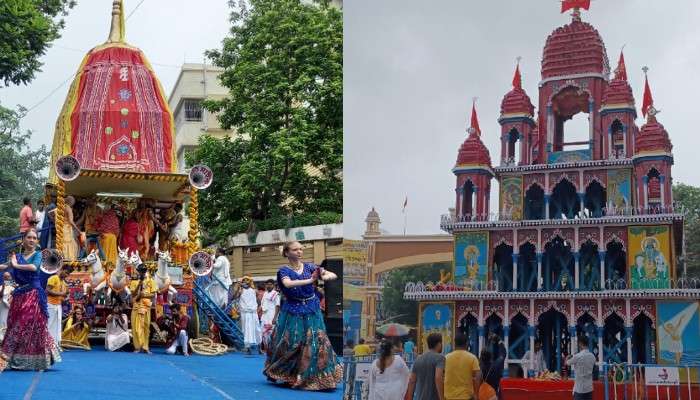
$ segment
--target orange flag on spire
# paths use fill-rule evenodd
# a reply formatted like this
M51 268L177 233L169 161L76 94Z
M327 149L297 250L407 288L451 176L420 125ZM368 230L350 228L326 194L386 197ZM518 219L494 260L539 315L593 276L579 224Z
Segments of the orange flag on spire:
M473 103L471 118L470 127L474 129L475 132L478 136L481 133L478 121L477 113L475 107L475 100Z
M570 9L575 8L581 8L587 10L589 9L590 5L590 0L562 0L561 9L561 13L563 13Z
M653 105L653 100L650 88L648 83L648 79L645 73L645 84L643 97L643 101L641 110L644 117L646 117L647 112L649 108L649 107Z
M513 79L512 84L514 88L518 88L518 89L522 87L521 75L519 69L519 64L517 64L516 67L515 73Z
M619 80L627 81L626 69L623 52L621 50L620 57L618 63L618 65L615 71L615 78Z

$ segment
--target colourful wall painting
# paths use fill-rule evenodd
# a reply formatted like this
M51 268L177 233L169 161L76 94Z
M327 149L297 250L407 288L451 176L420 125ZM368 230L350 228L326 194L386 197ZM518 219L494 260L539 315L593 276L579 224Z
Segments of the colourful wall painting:
M607 208L617 207L617 208L630 206L632 204L631 185L631 171L627 169L620 169L616 170L607 170L607 191L608 201Z
M453 275L455 284L459 286L478 288L485 288L487 283L488 275L488 245L489 243L488 232L469 232L455 235L454 254L454 270Z
M552 164L574 162L591 160L591 153L590 149L583 149L579 150L562 151L554 152L549 153L548 164Z
M656 306L658 323L657 334L657 343L659 364L674 365L698 365L700 361L700 309L698 301L658 301ZM698 381L698 369L693 369L691 379L694 383ZM686 369L680 368L681 380L686 380Z
M631 288L635 289L654 288L669 288L672 268L670 245L670 231L668 226L630 226L628 230L628 262Z
M522 176L504 176L500 182L500 213L510 216L509 219L516 220L522 220L523 214L523 199Z
M452 351L453 347L454 317L454 303L448 302L444 303L419 303L419 319L420 351L421 353L427 350L427 338L430 333L441 333L443 341L443 349L442 353L446 354Z

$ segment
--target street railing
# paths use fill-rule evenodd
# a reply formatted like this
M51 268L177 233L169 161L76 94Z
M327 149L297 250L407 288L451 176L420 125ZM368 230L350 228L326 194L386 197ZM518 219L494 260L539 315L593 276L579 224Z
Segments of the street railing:
M700 371L700 364L692 364L667 365L645 364L603 364L601 378L603 380L604 400L642 399L665 400L700 400L700 388L698 384L698 375Z

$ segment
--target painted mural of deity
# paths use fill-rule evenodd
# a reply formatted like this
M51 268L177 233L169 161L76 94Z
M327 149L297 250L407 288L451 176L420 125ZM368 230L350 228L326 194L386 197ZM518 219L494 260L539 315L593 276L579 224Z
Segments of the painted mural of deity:
M655 227L630 227L630 246L632 259L632 263L630 267L631 281L632 288L665 288L669 287L670 270L669 259L669 231L667 226L657 226ZM637 249L636 253L632 254L633 249Z
M660 301L656 304L659 324L658 334L659 360L660 364L672 365L687 364L696 364L700 359L700 309L697 301L688 302ZM692 380L697 382L697 371L692 371ZM681 380L685 380L683 375L686 371L682 367L681 371Z
M630 177L630 170L609 170L607 180L608 208L612 207L619 208L627 207L631 204L630 199L631 188Z
M476 288L481 287L485 287L488 276L488 232L471 232L457 235L455 239L454 258L455 266L453 275L455 284L460 286Z
M510 215L512 220L521 220L523 215L522 177L518 176L510 176L502 178L501 182L501 214Z
M420 305L420 327L421 351L427 351L427 336L433 333L438 333L442 335L443 343L443 355L452 351L454 310L454 304L450 303L431 303Z

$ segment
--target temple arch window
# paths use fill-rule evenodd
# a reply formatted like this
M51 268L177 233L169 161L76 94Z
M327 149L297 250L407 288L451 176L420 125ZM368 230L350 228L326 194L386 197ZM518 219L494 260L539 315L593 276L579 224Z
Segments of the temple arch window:
M493 273L493 278L497 283L498 291L509 292L513 290L513 283L512 279L513 275L513 247L503 243L502 243L495 248L494 253L493 264L494 268Z
M516 128L512 128L507 135L506 165L514 165L518 162L522 160L520 152L520 146L518 146L518 143L521 139L521 135Z
M554 187L549 204L549 213L550 219L573 219L580 212L580 201L574 185L566 179L563 179Z
M623 158L625 155L625 128L621 122L617 119L615 119L609 128L610 137L611 145L611 154L610 154L612 158Z
M607 201L607 195L606 190L597 180L593 180L586 188L584 199L584 206L587 211L588 216L597 218L603 216L604 214L603 210Z
M532 184L527 190L525 194L524 211L524 220L539 220L545 218L545 211L544 190L538 184Z
M520 246L519 250L518 265L518 271L517 275L518 283L517 287L518 291L522 291L533 292L537 290L537 265L536 246L529 242L526 242Z
M465 182L462 188L462 203L461 216L471 216L474 214L476 203L476 187L470 179Z
M653 345L656 341L656 330L653 322L648 316L641 312L633 321L632 342L632 362L644 364L649 363L655 363L655 350Z
M590 240L588 240L582 244L579 251L579 289L588 291L601 290L600 283L600 259L598 255L598 245Z
M557 236L545 245L545 250L543 258L543 273L544 287L545 291L570 291L574 289L574 267L575 263L574 256L570 243Z

